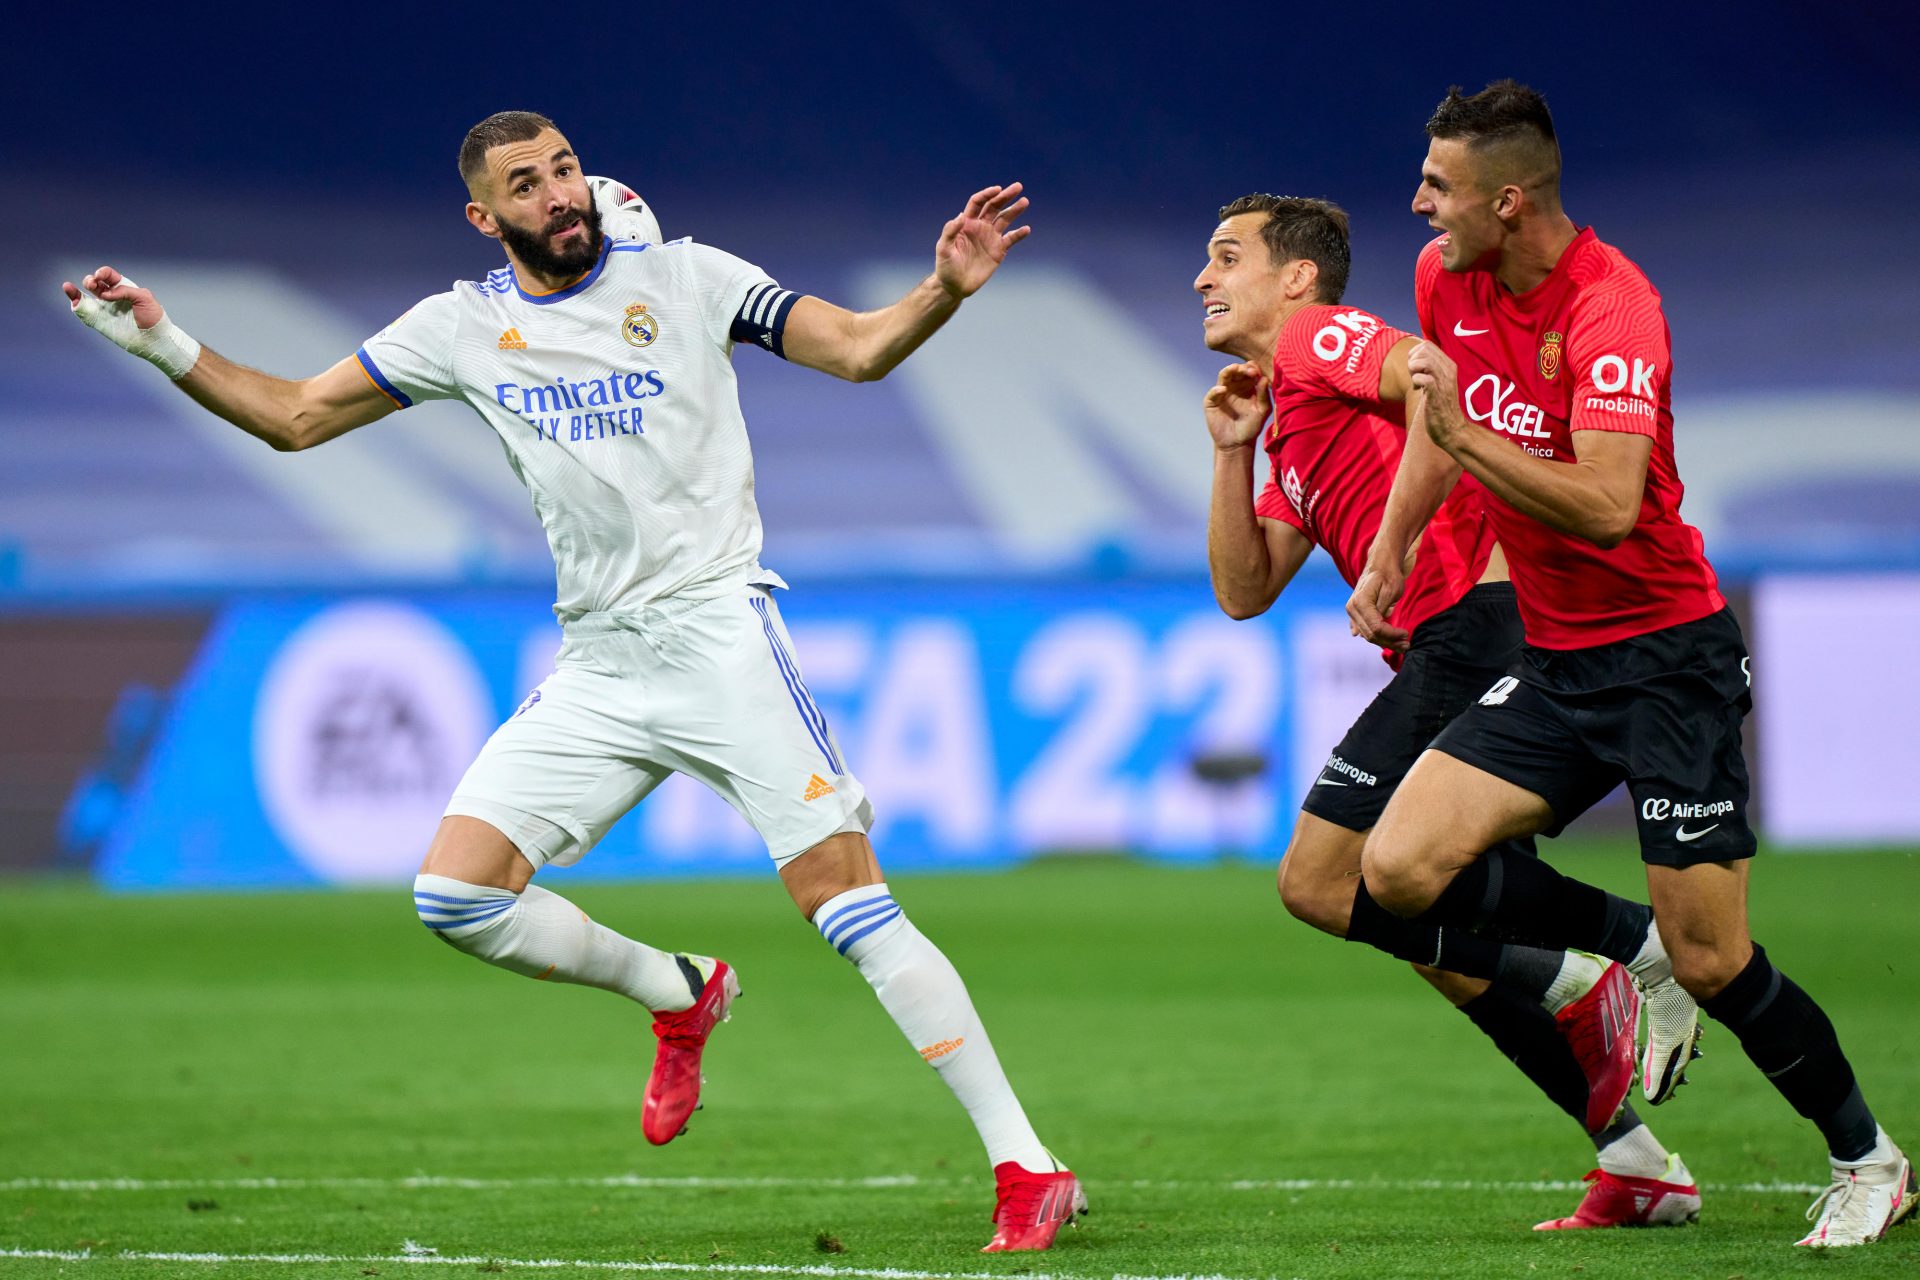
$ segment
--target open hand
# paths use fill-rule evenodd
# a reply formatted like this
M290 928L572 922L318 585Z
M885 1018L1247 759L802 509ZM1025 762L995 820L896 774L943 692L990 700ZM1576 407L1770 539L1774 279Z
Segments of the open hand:
M1260 366L1249 361L1226 366L1220 371L1216 384L1208 389L1202 401L1206 423L1217 449L1224 450L1245 446L1257 439L1271 412L1271 396L1269 383Z
M971 296L993 275L1011 247L1032 233L1030 226L1009 227L1027 208L1030 202L1021 195L1023 184L1016 182L1007 186L991 186L973 194L962 213L945 224L936 246L936 276L941 286L957 299Z

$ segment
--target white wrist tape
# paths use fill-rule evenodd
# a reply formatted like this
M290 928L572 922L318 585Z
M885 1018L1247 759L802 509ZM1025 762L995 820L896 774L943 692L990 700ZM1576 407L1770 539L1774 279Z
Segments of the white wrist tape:
M131 302L106 302L83 290L80 301L74 306L75 313L83 322L125 350L150 362L177 381L191 370L201 354L201 344L164 316L156 325L143 330L136 322ZM137 287L131 280L122 282L129 288Z

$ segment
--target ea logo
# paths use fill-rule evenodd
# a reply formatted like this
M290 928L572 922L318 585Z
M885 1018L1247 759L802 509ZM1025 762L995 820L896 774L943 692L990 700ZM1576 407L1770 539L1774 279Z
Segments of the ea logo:
M450 794L493 726L492 699L468 650L437 621L415 608L395 603L357 602L326 609L285 639L260 685L253 721L253 770L261 806L272 828L293 855L320 879L332 881L393 881L410 874L430 840Z
M623 336L628 343L636 347L646 347L655 341L659 333L659 321L650 314L646 305L641 302L628 306L622 326Z

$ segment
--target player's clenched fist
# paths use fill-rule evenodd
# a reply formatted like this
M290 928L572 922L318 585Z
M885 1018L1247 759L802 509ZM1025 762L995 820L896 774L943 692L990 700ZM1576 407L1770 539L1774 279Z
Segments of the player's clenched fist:
M936 246L936 276L941 286L955 298L969 297L989 279L1012 246L1031 234L1030 226L1011 227L1030 202L1022 195L1023 184L1016 182L1007 186L991 186L973 194L962 213L945 224Z
M1203 405L1207 426L1217 448L1224 450L1242 447L1257 439L1271 412L1271 392L1268 380L1259 366L1250 361L1227 366L1220 371L1216 383L1204 394Z
M1405 565L1371 561L1356 582L1347 606L1351 632L1369 642L1404 653L1410 644L1410 633L1388 621L1386 617L1405 590Z
M143 289L110 266L103 266L84 277L79 287L64 281L62 287L72 310L82 321L120 347L156 365L174 381L186 376L200 356L201 345L171 322L150 290Z
M1460 410L1457 364L1433 342L1422 341L1415 344L1408 355L1408 367L1412 387L1425 394L1426 408L1425 418L1428 436L1444 449L1466 425Z

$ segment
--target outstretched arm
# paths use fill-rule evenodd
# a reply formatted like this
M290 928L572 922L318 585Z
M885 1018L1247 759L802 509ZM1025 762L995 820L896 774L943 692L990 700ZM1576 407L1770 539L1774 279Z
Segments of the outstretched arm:
M1007 251L1030 233L1030 226L1011 227L1029 203L1017 182L1005 187L992 186L974 194L960 215L945 224L936 246L935 271L897 302L879 310L855 313L808 295L797 300L786 320L783 338L785 356L792 361L854 382L881 379L911 354L958 309L960 302L983 286L1005 258Z
M281 451L309 448L383 417L397 406L369 380L352 356L320 374L303 380L281 379L231 362L197 343L172 324L152 292L136 285L108 265L84 277L79 287L63 281L63 290L75 315L118 346L157 365L196 402Z

